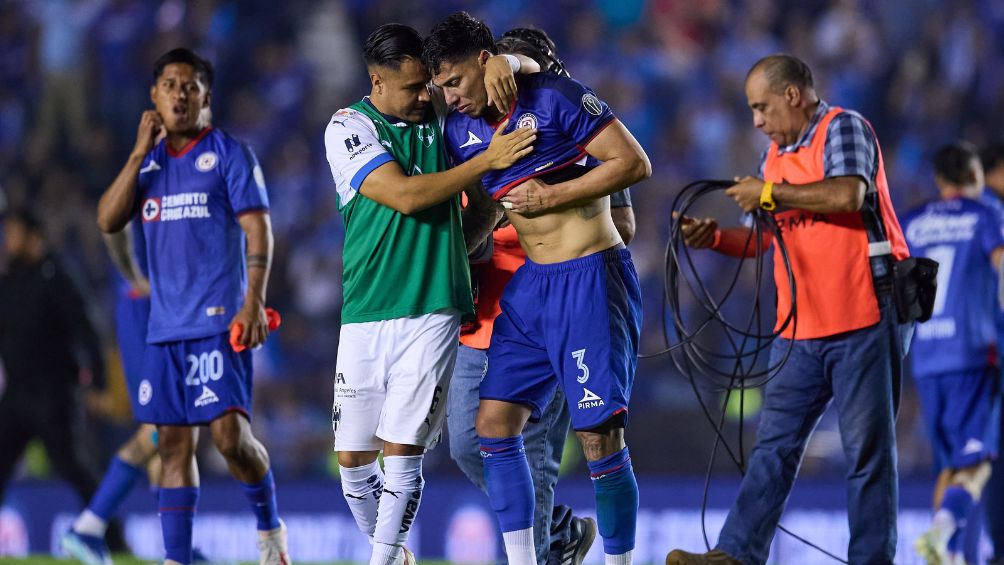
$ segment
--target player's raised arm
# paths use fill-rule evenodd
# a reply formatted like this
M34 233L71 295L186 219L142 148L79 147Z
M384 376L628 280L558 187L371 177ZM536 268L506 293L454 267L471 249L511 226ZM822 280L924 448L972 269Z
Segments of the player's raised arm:
M105 233L114 233L122 230L128 222L134 210L135 194L141 168L144 160L153 147L163 126L162 119L155 110L147 110L142 114L134 148L122 169L116 178L100 198L97 214L97 223L100 230Z
M518 129L508 134L503 134L507 121L497 129L487 150L476 157L454 168L442 172L407 176L396 161L390 160L381 165L366 176L359 189L361 194L381 204L404 214L412 214L444 201L458 194L466 187L478 182L487 171L505 169L532 151L536 135L536 129ZM339 144L341 140L326 140L329 146Z

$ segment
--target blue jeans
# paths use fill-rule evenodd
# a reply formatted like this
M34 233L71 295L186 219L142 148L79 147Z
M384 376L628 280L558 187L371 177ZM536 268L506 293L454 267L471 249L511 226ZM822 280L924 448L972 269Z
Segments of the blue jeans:
M542 413L539 422L528 422L523 432L525 451L530 467L535 492L534 537L538 563L547 563L549 548L552 542L551 525L555 485L557 481L563 447L570 423L570 415L560 386ZM475 420L479 405L479 387L487 365L487 351L460 345L449 392L447 406L449 439L451 456L469 479L484 492L483 464L480 455L480 442L475 429Z
M874 326L826 338L795 341L790 358L774 379L766 385L756 440L739 492L724 524L717 547L746 564L765 564L772 540L796 476L806 443L827 406L835 400L847 467L849 542L848 561L852 564L891 564L896 553L898 492L895 423L902 376L902 364L912 336L913 324L898 325L891 296L880 296L881 320ZM771 365L779 362L791 341L778 338L771 350Z

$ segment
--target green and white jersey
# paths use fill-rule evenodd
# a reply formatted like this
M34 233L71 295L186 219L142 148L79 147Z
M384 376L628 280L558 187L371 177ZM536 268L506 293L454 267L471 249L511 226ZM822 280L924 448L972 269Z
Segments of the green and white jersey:
M333 114L325 132L326 153L336 187L339 210L343 217L346 231L343 258L343 323L359 323L421 315L448 308L456 309L466 316L474 313L468 262L461 224L459 196L411 215L405 215L370 199L358 192L364 180L375 169L395 160L407 176L447 170L447 159L443 142L441 120L430 109L430 119L416 125L381 114L367 98Z

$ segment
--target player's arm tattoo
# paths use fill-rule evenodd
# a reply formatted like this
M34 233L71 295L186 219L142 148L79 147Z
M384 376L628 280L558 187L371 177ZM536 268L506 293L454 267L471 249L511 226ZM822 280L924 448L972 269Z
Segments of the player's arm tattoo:
M247 265L248 269L255 268L268 268L269 264L269 259L267 255L259 254L248 254L247 257Z

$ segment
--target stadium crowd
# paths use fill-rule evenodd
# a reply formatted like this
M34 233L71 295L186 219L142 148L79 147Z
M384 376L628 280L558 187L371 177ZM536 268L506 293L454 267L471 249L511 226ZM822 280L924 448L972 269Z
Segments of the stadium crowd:
M276 249L268 303L283 312L284 325L256 356L256 432L269 447L276 472L288 477L330 473L330 393L340 318L342 225L321 138L329 115L369 89L358 45L379 24L398 20L425 32L444 15L463 9L487 20L496 32L524 24L548 30L572 74L598 91L648 151L655 172L633 192L638 231L631 248L641 277L646 317L642 351L659 349L663 254L670 200L680 186L698 178L718 178L749 170L763 147L762 135L750 126L742 85L747 70L759 57L782 50L798 54L812 66L822 98L868 115L882 141L893 201L902 211L936 195L928 162L934 148L960 137L982 146L994 140L1004 101L1004 4L990 0L827 0L791 1L569 0L486 2L435 0L424 2L305 1L16 0L0 4L0 185L7 206L30 204L41 210L50 242L86 278L108 347L113 348L113 271L95 224L95 202L134 140L136 119L149 105L150 61L173 46L190 45L220 68L213 91L214 122L249 144L260 158L269 190ZM712 431L697 420L699 411L687 384L665 358L640 364L631 431L636 466L643 472L701 473ZM96 427L113 433L101 434L102 454L109 454L129 430L131 422L121 380L110 363L110 392L90 403ZM908 389L899 420L901 473L927 474L930 459L912 390ZM838 440L819 432L809 450L803 473L840 473L826 462L843 460ZM727 273L732 263L709 255L696 258L709 273ZM427 467L454 470L445 450L433 451ZM740 219L724 198L707 213ZM686 456L665 458L661 446L669 444ZM226 473L222 458L206 472ZM820 431L836 430L832 421L824 420Z

